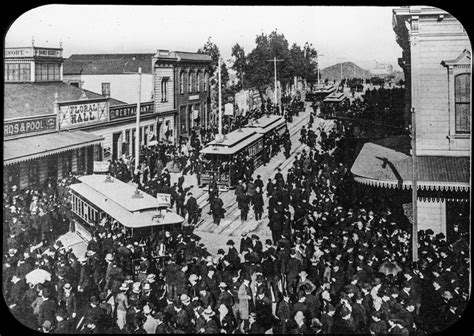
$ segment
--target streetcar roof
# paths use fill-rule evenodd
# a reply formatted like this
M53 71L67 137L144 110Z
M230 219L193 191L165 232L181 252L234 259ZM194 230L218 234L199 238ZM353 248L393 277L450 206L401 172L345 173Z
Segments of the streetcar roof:
M114 183L106 182L106 175L93 174L79 177L79 180L83 183L107 198L112 200L128 211L133 212L153 208L157 208L158 203L156 198L142 191L143 198L132 198L131 196L135 193L136 189L134 185L123 182L111 176L110 179Z
M255 121L254 121L252 125L247 125L246 128L253 128L257 129L257 132L261 133L261 132L265 133L269 130L274 128L286 122L282 116L275 115L271 115L269 116L265 116L260 118Z
M215 141L210 142L205 148L200 151L200 153L205 154L231 155L236 153L247 146L259 139L263 137L263 134L256 133L255 129L243 128L242 132L236 131L230 133L226 135L227 139L220 143ZM228 142L230 134L232 136L231 145L225 144ZM236 139L237 141L233 140L238 136L241 137Z
M158 219L155 217L158 213L156 205L157 201L155 199L155 208L141 211L132 212L123 207L112 199L108 198L90 186L84 183L78 183L70 186L73 191L79 195L85 198L96 207L109 215L123 225L130 228L138 228L174 224L179 224L183 222L184 218L170 211L163 211L163 217Z
M324 102L338 102L343 101L346 97L345 93L341 92L335 92L327 96L324 100Z

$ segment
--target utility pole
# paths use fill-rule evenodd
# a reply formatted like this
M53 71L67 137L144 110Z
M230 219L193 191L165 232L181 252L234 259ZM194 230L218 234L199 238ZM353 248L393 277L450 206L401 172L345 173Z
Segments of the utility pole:
M317 74L318 86L320 83L320 70L319 57L324 56L323 54L319 54L318 52L317 57Z
M135 171L138 171L139 164L140 136L140 115L141 93L141 76L142 70L140 66L138 69L139 84L138 87L138 99L137 103L136 120L136 125L135 146Z
M274 95L275 103L277 107L279 112L280 112L280 107L277 100L277 80L276 63L278 61L284 61L282 60L277 60L277 59L275 56L273 60L268 60L266 61L270 61L274 62Z
M412 261L414 262L418 261L418 236L417 213L417 167L416 144L416 121L415 108L412 108L411 112L412 112L411 138L412 144L412 212L413 221L412 234Z
M218 100L219 116L218 114L219 119L218 132L219 136L219 140L221 140L223 136L222 135L222 94L221 89L222 91L221 76L221 60L219 57L218 62L218 79L219 85L218 96Z

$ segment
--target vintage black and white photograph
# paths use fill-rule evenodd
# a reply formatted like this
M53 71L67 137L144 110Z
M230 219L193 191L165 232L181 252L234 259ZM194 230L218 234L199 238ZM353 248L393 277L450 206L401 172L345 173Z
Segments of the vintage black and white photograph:
M31 9L12 21L4 37L3 239L2 304L4 308L0 333L12 334L14 328L23 328L21 333L92 334L380 334L422 336L446 332L461 336L459 325L465 323L473 334L473 323L467 320L471 290L470 208L471 204L471 42L462 21L446 10L427 6L283 6L47 5Z

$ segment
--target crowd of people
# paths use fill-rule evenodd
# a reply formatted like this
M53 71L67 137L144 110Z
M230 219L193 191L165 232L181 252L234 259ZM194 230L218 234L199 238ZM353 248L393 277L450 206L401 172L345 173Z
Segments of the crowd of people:
M287 334L385 334L422 335L443 330L460 318L467 305L469 293L469 236L463 232L448 242L444 236L429 230L419 232L419 262L411 261L411 227L404 214L393 207L391 200L373 191L354 195L347 192L348 167L338 155L348 128L336 120L334 127L327 132L310 124L302 141L307 147L296 155L293 165L285 177L280 169L266 184L252 171L241 176L235 192L239 202L253 205L256 216L268 210L268 225L273 238L260 241L259 235L243 232L240 241L228 240L225 249L219 249L216 255L211 255L193 232L168 231L153 235L134 235L113 221L101 218L84 255L76 256L55 239L60 233L68 231L71 222L67 191L67 185L76 181L74 177L63 180L56 186L50 183L40 190L18 191L17 187L4 192L4 241L3 293L11 312L22 324L45 333L118 333L141 334L196 333ZM192 195L181 180L175 186L170 183L169 168L173 162L180 162L179 149L164 146L143 152L144 168L154 173L136 180L142 188L170 188L176 207L185 216ZM198 160L193 166L188 158L177 165L182 173L200 171ZM36 283L26 276L35 270L48 272L50 277ZM124 169L135 178L126 161L118 163L112 172L117 178ZM218 194L213 194L214 209L222 209ZM264 191L269 204L262 203Z

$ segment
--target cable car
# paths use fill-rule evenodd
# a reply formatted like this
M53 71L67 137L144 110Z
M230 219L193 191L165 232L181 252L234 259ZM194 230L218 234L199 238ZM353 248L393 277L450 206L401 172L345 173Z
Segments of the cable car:
M320 117L325 118L329 118L334 117L338 113L346 108L350 105L350 101L346 94L342 92L334 92L325 98L321 107L321 112Z
M245 127L255 129L259 133L264 135L264 141L272 135L276 134L280 137L284 135L288 130L286 121L283 116L274 115L264 116L251 122Z
M80 183L70 185L71 199L71 208L73 215L75 234L86 242L90 241L100 222L105 220L123 227L128 235L135 237L145 237L166 230L175 232L181 229L184 218L171 211L158 202L157 198L139 190L131 184L125 183L109 175L101 175L96 174L79 177Z
M256 128L247 127L235 130L225 135L223 139L219 140L214 140L208 143L200 152L204 156L205 163L201 179L201 184L208 184L214 179L221 190L227 191L237 183L238 178L235 178L231 170L235 169L232 164L233 159L239 156L250 156L253 160L254 166L257 167L261 164L262 156L264 134L258 132Z

